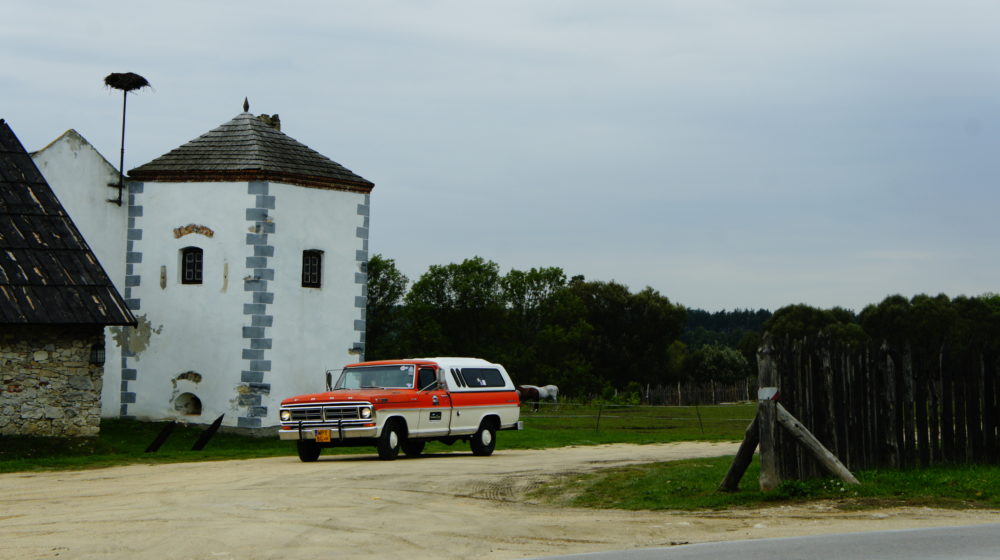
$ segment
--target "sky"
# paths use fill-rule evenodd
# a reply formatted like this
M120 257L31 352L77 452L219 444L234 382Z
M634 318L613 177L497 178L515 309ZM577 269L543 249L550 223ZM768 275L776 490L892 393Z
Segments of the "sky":
M370 251L391 259L413 281L431 266L481 256L507 270L554 266L589 280L616 281L637 292L648 285L674 302L702 310L771 309L797 303L859 310L892 294L975 295L1000 291L1000 219L1000 3L989 1L616 0L404 1L125 1L80 2L38 0L6 3L0 17L0 112L28 150L39 150L68 129L75 129L117 167L120 146L122 93L104 88L103 77L112 72L138 72L154 86L128 97L125 170L141 165L237 116L246 96L254 113L280 114L282 131L373 182Z

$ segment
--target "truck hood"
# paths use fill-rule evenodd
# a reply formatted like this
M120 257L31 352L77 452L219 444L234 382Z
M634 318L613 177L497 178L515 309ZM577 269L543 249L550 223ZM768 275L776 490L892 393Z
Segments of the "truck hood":
M282 406L300 404L352 401L367 401L375 404L411 401L415 395L417 391L405 389L358 389L354 390L343 390L301 395L286 399L281 402Z

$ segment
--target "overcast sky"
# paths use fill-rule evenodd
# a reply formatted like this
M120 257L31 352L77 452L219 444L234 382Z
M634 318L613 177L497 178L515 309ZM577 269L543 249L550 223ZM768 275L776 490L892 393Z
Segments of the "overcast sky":
M103 77L112 72L137 72L155 87L129 97L125 169L136 167L235 117L248 96L253 113L281 114L282 131L373 182L370 250L393 259L412 281L432 265L478 256L498 262L502 270L555 266L591 280L616 280L636 291L649 285L677 303L702 309L776 308L793 303L860 309L891 294L945 293L951 296L1000 292L1000 221L1000 3L989 1L614 0L511 1L81 2L6 2L0 18L0 112L29 150L36 150L73 127L117 166L122 93L103 88Z

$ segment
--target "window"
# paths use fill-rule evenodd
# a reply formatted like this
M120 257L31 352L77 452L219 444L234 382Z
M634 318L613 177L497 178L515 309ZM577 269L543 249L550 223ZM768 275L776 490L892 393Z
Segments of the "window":
M418 371L418 389L422 391L436 388L437 380L436 371L432 368L420 368Z
M202 249L195 247L188 247L181 250L182 255L181 264L181 280L182 284L202 284L203 278L203 253Z
M322 258L323 252L318 250L308 250L303 251L302 272L302 287L321 287Z
M333 389L384 388L413 388L414 374L414 365L398 365L362 366L345 368Z
M453 374L461 387L485 387L489 388L504 387L506 384L502 374L497 369L489 368L463 368L460 370L453 370Z

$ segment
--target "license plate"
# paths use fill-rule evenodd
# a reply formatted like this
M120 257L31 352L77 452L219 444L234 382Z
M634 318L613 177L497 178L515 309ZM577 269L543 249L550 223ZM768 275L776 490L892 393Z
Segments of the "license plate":
M317 429L315 435L315 442L331 442L331 430L327 429Z

